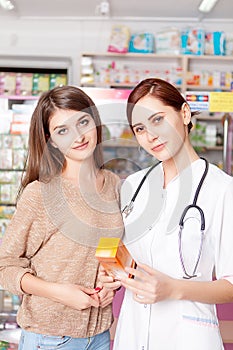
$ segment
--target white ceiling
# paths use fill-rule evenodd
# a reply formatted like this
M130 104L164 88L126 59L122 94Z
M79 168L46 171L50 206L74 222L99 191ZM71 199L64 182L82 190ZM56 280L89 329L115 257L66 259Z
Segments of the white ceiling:
M198 6L202 0L164 0L109 0L110 6L110 19L139 18L158 18L166 20L169 18L182 20L183 19L187 20L189 19L196 20L200 19L201 14L198 10ZM0 17L9 18L13 17L20 18L68 18L72 19L79 18L95 18L96 14L96 7L100 4L101 0L12 0L16 6L15 10L11 12L0 9ZM212 11L212 12L204 16L204 19L233 19L233 0L219 0ZM102 16L99 14L98 18Z

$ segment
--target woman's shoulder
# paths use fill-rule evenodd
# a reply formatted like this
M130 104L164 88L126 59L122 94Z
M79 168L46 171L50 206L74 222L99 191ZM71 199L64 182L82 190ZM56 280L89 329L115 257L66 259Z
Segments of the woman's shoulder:
M22 202L26 201L28 202L29 200L31 204L34 200L38 202L38 200L41 194L41 189L40 182L37 180L35 180L27 185L23 190L20 196L19 201Z
M141 181L144 176L148 171L151 167L147 167L147 168L142 169L133 173L128 176L127 177L124 181L125 182L133 183L137 183Z
M233 182L233 177L224 171L214 164L210 163L209 166L209 173L211 182L212 182L219 185L220 186L229 186L227 185Z
M233 194L233 177L229 175L214 164L210 164L209 166L209 170L206 184L207 184L209 191L213 191L212 192L215 196L215 198L219 199L219 201L222 196L224 197L227 192L228 192Z

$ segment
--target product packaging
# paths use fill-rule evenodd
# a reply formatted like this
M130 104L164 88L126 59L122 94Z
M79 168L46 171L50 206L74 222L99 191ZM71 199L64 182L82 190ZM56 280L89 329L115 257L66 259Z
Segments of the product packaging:
M214 32L206 32L205 35L205 54L208 55L225 55L225 47L226 45L225 34L224 32L216 31Z
M128 52L128 48L130 36L130 32L128 27L123 25L114 25L112 28L112 30L110 38L110 42L108 48L108 52L124 53Z
M226 33L226 55L229 56L233 56L233 32L230 32Z
M49 81L49 88L50 90L57 86L62 86L67 85L67 78L66 74L50 74Z
M35 73L33 74L32 89L32 95L40 95L40 94L49 90L49 78L50 80L49 74L45 74Z
M105 269L109 275L111 275L116 279L122 277L126 277L133 278L132 275L126 273L125 267L131 267L136 268L136 264L129 252L123 243L120 238L105 237L101 237L95 254L96 257Z
M205 34L204 30L202 29L193 29L190 28L182 30L181 35L181 53L184 54L202 55L204 54Z
M155 38L155 52L158 54L179 54L180 52L180 33L178 29L174 28L168 28L156 33Z
M7 95L13 95L15 94L16 80L16 73L12 72L2 72L0 75L0 94Z
M154 36L152 33L148 33L144 32L142 33L136 33L131 36L129 44L129 52L142 53L153 53L154 51Z

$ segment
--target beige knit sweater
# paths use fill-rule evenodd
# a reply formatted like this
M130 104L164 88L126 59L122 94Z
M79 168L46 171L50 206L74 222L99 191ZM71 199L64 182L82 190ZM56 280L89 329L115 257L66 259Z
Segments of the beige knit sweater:
M0 249L0 285L14 294L23 294L23 300L17 316L18 324L24 329L33 332L51 335L64 335L74 337L88 337L102 332L110 327L112 320L111 304L104 308L90 308L80 311L68 307L45 298L24 294L21 289L20 284L21 278L26 272L30 272L47 281L62 283L73 283L87 287L95 288L98 263L95 257L95 250L99 237L108 235L121 237L123 233L123 224L119 206L119 179L115 174L103 169L105 180L101 194L83 193L72 183L61 177L57 177L47 184L36 181L26 187L18 203L16 211L8 227Z

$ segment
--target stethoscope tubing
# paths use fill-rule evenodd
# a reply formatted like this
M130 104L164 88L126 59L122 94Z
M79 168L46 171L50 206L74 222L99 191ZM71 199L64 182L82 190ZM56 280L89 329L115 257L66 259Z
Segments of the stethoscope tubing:
M196 272L201 256L204 241L205 225L205 218L203 210L196 204L201 189L204 181L207 175L209 169L209 165L208 161L204 158L200 157L200 159L203 159L205 163L205 169L195 192L194 198L192 204L188 205L184 210L179 221L179 232L178 237L179 255L182 269L184 274L183 278L188 279L194 278L198 276ZM182 250L182 234L184 226L185 218L189 209L194 208L199 212L201 220L201 229L200 227L201 234L201 238L199 247L198 254L194 268L192 274L188 273L185 267L183 255ZM134 203L142 186L146 179L153 169L157 167L162 161L159 161L149 168L149 169L143 177L137 188L128 205L125 206L122 211L122 214L125 214L125 218L133 211Z

